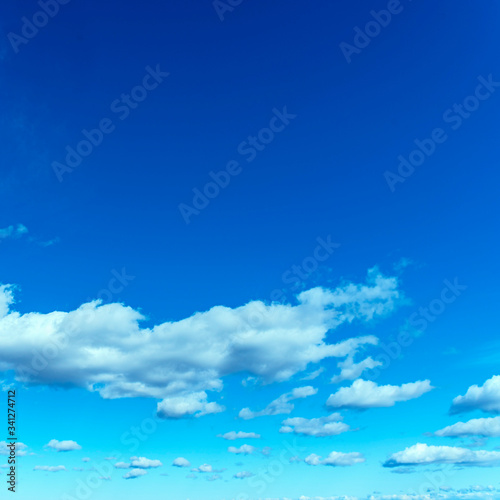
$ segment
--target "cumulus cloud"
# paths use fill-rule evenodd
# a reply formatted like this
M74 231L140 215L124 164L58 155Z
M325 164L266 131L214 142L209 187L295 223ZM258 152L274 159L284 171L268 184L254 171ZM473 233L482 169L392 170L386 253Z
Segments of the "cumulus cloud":
M240 471L233 475L233 478L239 479L243 479L251 477L256 475L248 471Z
M133 456L135 457L131 457L131 467L144 469L155 468L162 466L162 464L160 460L152 460L145 457L139 457Z
M419 397L433 389L429 380L419 381L398 386L389 385L379 386L375 382L358 379L349 387L340 388L335 394L330 395L327 401L327 406L339 408L345 408L364 409L378 407L392 407L396 402L407 401Z
M245 432L241 431L235 432L236 431L231 431L222 435L218 435L217 437L221 437L227 440L231 440L244 439L254 438L257 439L261 437L261 435L253 432Z
M55 439L51 439L46 446L56 451L61 452L65 452L79 450L82 448L77 442L71 440L59 441Z
M372 369L378 366L382 365L382 362L373 360L370 356L366 358L362 361L357 363L354 362L354 354L348 356L345 360L338 363L337 366L341 369L341 373L331 378L331 383L339 383L345 380L354 380L360 377L364 371L368 369Z
M16 448L15 446L16 454L16 455L21 456L25 456L27 453L27 445L21 442L16 442ZM4 441L0 441L0 455L9 455L10 453L10 448L6 445L11 444Z
M21 314L13 309L12 286L0 287L0 371L14 370L17 381L27 384L80 387L97 392L104 398L147 397L165 401L158 406L159 415L175 418L218 412L223 408L208 401L206 392L222 390L224 377L236 373L245 373L265 383L284 381L326 358L344 358L364 344L377 342L373 336L331 343L326 339L334 339L334 329L354 321L367 322L391 312L401 298L396 278L383 276L377 269L371 269L365 284L346 283L334 289L314 288L300 293L294 305L253 301L236 308L217 306L178 321L168 321L149 328L140 328L144 317L140 312L122 304L93 301L69 312L31 313Z
M143 469L137 468L136 469L132 469L124 475L122 477L125 479L132 479L137 478L141 476L143 476L147 474L147 471Z
M83 457L82 460L84 462L89 462L91 460L90 457Z
M410 466L436 464L446 464L475 465L481 466L488 465L494 465L500 463L500 452L481 450L472 450L458 447L442 446L431 446L422 443L418 443L390 456L388 460L384 463L384 467Z
M256 448L250 445L244 444L239 447L239 448L232 446L228 447L228 452L236 454L241 454L246 455L251 454L256 451Z
M282 395L278 398L270 403L267 407L259 411L251 411L248 407L239 411L239 417L246 420L258 417L281 414L289 414L294 409L294 405L290 401L297 399L301 399L316 394L318 390L310 386L306 386L302 387L296 388L290 392Z
M341 421L343 417L338 413L334 413L329 416L309 419L299 417L289 418L284 420L280 429L279 432L284 433L291 433L307 435L308 436L321 437L337 435L350 430L349 426Z
M182 457L179 457L173 460L172 466L179 467L190 467L190 462L186 459Z
M362 454L357 452L344 453L340 452L331 452L326 458L322 458L322 457L316 454L312 454L305 458L305 463L315 466L319 465L332 466L342 466L342 467L355 465L356 464L366 462Z
M38 471L53 472L66 471L66 470L65 466L60 465L58 466L35 466L33 469L33 470Z
M450 412L451 414L455 414L469 411L478 410L495 414L500 414L500 375L496 375L486 381L483 386L474 385L469 388L465 395L454 398Z
M175 419L184 417L188 415L193 415L197 417L209 414L219 413L225 410L225 408L214 402L208 402L206 392L197 392L184 395L165 398L157 405L157 412L159 417L166 418L171 418Z
M458 422L435 432L435 436L446 437L462 437L469 436L492 437L500 437L500 416L497 417L472 419L466 422Z
M27 227L22 224L18 224L16 225L11 225L5 228L0 228L0 240L11 239L17 239L24 235L28 233Z
M192 472L209 473L214 472L212 465L208 464L203 464L199 466L199 467L191 469Z

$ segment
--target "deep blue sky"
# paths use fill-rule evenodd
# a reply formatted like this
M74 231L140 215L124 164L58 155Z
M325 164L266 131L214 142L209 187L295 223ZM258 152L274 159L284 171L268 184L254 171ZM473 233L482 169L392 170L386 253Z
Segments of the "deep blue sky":
M440 417L410 431L411 440L395 441L372 457L374 478L386 456L422 440L422 434L453 423L445 416L452 399L495 375L495 357L498 262L498 155L500 87L454 131L442 114L474 93L481 77L500 81L499 7L495 2L401 1L403 10L348 64L338 44L353 43L355 26L364 27L372 18L369 12L387 8L387 1L244 1L220 20L211 1L131 2L71 1L15 54L7 35L21 32L23 15L30 19L40 8L36 1L21 0L1 6L1 151L0 229L23 224L29 233L0 240L0 283L16 285L16 310L22 313L70 311L101 294L116 271L124 269L135 278L111 299L141 311L147 318L144 327L179 320L218 305L238 307L252 300L269 301L271 292L279 287L292 304L297 291L281 280L284 272L313 254L318 238L330 238L341 246L299 288L335 287L346 281L364 282L368 269L376 265L384 276L397 276L407 302L381 324L339 328L340 339L372 333L385 342L394 337L410 314L440 295L444 280L456 278L468 287L456 306L450 307L405 357L405 365L386 370L377 383L400 384L428 378L445 393L425 395ZM50 439L75 439L83 446L83 456L116 448L112 432L118 413L123 429L131 424L125 413L140 419L155 409L152 399L103 400L80 389L61 392L40 388L24 393L25 442L38 454ZM244 407L259 408L301 383L294 381L266 388L262 396L244 393L238 377L225 379L227 413L203 418L223 420L227 425L204 423L197 443L178 444L180 457L208 442L213 465L220 455L211 445L215 434L231 430L238 410ZM395 493L413 487L406 474L388 474L376 485L361 491L355 479L343 481L341 491L330 491L325 475L308 481L309 466L300 482L300 491L274 484L273 496ZM178 209L180 203L192 204L193 188L203 189L211 171L222 171L230 160L238 160L244 170L187 225ZM75 170L58 181L51 164L64 161L66 146L76 147L84 129L93 129L106 117L117 127ZM427 139L437 126L447 131L447 140L392 193L383 172L397 172L399 154L408 158L416 139ZM110 108L111 103L143 81L147 69L158 66L170 75L123 121ZM237 151L240 144L269 124L275 108L297 115L249 164ZM74 409L81 401L103 414L103 431L112 435L103 450L89 435L87 450L76 436L76 428L95 417ZM300 401L310 419L324 413L323 400L338 387L326 385L336 365L327 359L322 401ZM353 437L353 451L376 441L377 431L370 437ZM496 473L481 468L481 484L498 484ZM123 484L146 483L149 477L124 482L118 475L116 492L123 496ZM239 493L226 484L224 491L211 490L214 499ZM57 438L58 418L75 422ZM60 404L61 416L54 419L43 405ZM46 492L49 479L40 473L32 479ZM25 482L32 465L60 465L30 457ZM407 407L392 409L395 420L406 419ZM42 425L35 424L34 407L41 407ZM196 499L208 482L189 492ZM391 428L379 431L389 440ZM401 270L401 258L411 263ZM184 421L164 425L184 426Z

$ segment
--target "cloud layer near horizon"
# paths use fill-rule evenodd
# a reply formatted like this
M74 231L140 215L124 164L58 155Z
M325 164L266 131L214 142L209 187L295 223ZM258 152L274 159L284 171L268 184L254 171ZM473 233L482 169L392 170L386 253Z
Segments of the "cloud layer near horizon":
M224 408L209 401L206 391L222 390L224 376L240 372L252 375L267 383L283 381L328 357L344 358L352 355L366 344L377 344L377 338L372 336L348 339L337 343L326 343L326 334L343 324L359 321L368 321L391 312L401 297L396 278L383 276L375 268L369 271L366 284L346 284L334 289L314 288L297 295L297 305L270 304L254 301L237 308L217 306L179 321L166 322L150 328L140 328L140 322L146 318L138 311L118 303L102 305L97 302L86 303L71 312L31 313L22 314L12 310L13 299L12 288L7 286L0 287L0 370L15 370L17 380L25 383L80 387L97 392L104 398L145 397L161 399L158 408L160 416L175 418L219 412Z

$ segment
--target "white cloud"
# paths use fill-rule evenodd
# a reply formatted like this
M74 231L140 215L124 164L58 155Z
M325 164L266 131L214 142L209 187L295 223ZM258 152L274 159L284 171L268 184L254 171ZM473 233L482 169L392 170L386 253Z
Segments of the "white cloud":
M465 395L454 398L450 412L453 414L476 410L476 409L495 414L500 414L500 375L496 375L486 381L483 386L480 387L476 385L470 386Z
M33 470L38 471L53 472L66 471L66 470L65 466L60 465L58 466L35 466Z
M138 469L133 469L128 472L125 475L121 476L125 479L133 479L138 477L143 476L147 474L147 471L143 469L137 468Z
M373 360L371 357L367 357L362 361L358 363L354 363L354 354L347 357L344 361L338 363L337 366L341 369L341 373L331 378L331 383L339 383L345 380L354 380L360 377L363 372L368 369L372 369L378 366L382 366L382 362Z
M395 453L384 463L384 467L392 467L413 465L446 464L475 465L494 465L500 462L500 452L481 450L472 450L458 447L440 446L431 446L422 443L418 443L400 452Z
M322 367L320 367L320 368L302 377L300 380L304 380L305 381L310 380L314 380L315 379L324 372L324 368Z
M458 437L469 436L492 437L500 437L500 416L497 417L472 419L466 422L458 422L435 432L435 436L446 437Z
M349 426L341 421L343 417L338 413L334 413L329 416L309 419L299 417L289 418L283 421L279 432L284 433L292 433L318 437L330 436L337 435L350 430Z
M232 476L235 478L240 479L248 478L253 476L256 475L248 471L240 471L242 472L238 472Z
M89 462L91 460L90 457L83 457L82 460L84 462Z
M255 451L256 451L256 448L250 445L244 444L239 447L239 448L232 446L228 447L228 452L236 454L242 454L246 455L251 454Z
M222 435L218 435L217 437L221 437L227 440L246 439L253 438L257 439L261 437L262 436L253 432L245 432L241 431L235 432L236 431L231 431Z
M212 466L209 464L203 464L198 467L199 468L192 469L193 472L201 472L205 473L212 472Z
M63 452L79 450L82 448L77 442L71 440L59 441L55 439L51 439L46 446L55 450L59 452Z
M27 445L21 442L16 442L15 451L16 449L16 455L21 456L25 456L27 453ZM0 441L0 455L9 455L10 453L10 449L7 445L11 442L7 443L6 441Z
M120 462L118 462L114 464L114 467L120 469L126 469L130 468L131 463Z
M14 287L7 285L0 285L0 318L4 318L9 312L10 307L14 302L14 295L13 293Z
M216 306L205 312L198 312L183 320L167 322L148 328L141 328L140 323L146 318L138 311L119 303L101 304L95 300L69 312L31 313L21 314L13 310L12 287L0 287L0 371L14 370L18 381L28 384L59 386L74 386L97 392L104 398L145 397L166 400L157 407L162 416L177 418L187 415L200 415L221 411L221 407L205 398L206 391L221 391L223 377L237 373L245 373L267 383L284 381L328 357L345 358L363 345L377 343L373 336L350 339L333 343L335 329L355 321L366 322L391 312L401 297L396 278L383 276L375 269L371 269L366 284L349 283L334 289L315 288L298 294L296 305L254 301L236 308Z
M487 486L476 485L465 488L456 489L449 487L443 486L438 489L433 490L429 489L424 493L420 494L415 493L385 494L376 493L368 496L365 500L487 500L496 500L500 499L500 490L492 486ZM337 497L328 497L321 500L350 500L352 499ZM356 497L351 500L358 500ZM315 500L320 500L318 496Z
M182 457L179 457L173 460L172 466L181 467L190 467L190 462L186 459Z
M11 225L5 228L0 228L0 240L9 239L16 239L28 233L28 229L22 224L15 225Z
M392 407L396 402L407 401L419 397L433 389L429 380L419 381L398 386L389 385L379 386L375 382L358 379L349 387L340 388L335 394L330 395L327 401L327 406L339 408L351 408L362 409L378 407Z
M207 402L208 395L204 391L184 395L165 398L161 402L157 404L157 412L159 417L166 418L181 418L191 414L197 417L209 414L219 413L225 410L225 408L214 402Z
M332 466L351 466L356 464L366 462L362 454L357 452L344 453L340 452L331 452L325 459L320 456L315 454L312 454L305 458L305 463L315 466L319 465Z
M145 457L137 457L135 456L130 458L131 462L131 467L144 469L155 468L162 466L162 464L160 460L152 460Z
M265 409L256 412L252 411L248 408L243 408L239 413L239 417L246 420L255 418L257 417L281 414L289 414L294 409L294 405L290 401L297 399L301 399L316 394L318 390L310 386L306 386L302 387L296 388L290 392L282 395L278 398L270 403Z

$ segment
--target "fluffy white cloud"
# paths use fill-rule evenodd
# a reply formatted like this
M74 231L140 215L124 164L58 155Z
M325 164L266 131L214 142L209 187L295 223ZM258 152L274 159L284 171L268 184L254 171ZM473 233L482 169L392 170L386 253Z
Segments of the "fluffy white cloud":
M65 466L60 465L58 466L35 466L33 470L38 471L53 472L66 471L66 470Z
M500 437L500 416L497 417L472 419L466 422L458 422L435 432L435 436L448 437L479 436L482 437Z
M431 446L422 443L418 443L401 451L390 456L388 460L384 463L384 467L395 467L400 466L434 464L449 464L472 465L492 465L500 463L500 452L481 450L472 450L458 447L442 446Z
M335 394L330 395L327 401L327 406L339 408L353 408L362 409L378 407L391 407L397 402L406 401L419 397L433 389L429 380L419 381L398 386L389 385L379 386L375 382L358 379L349 387L340 388Z
M91 458L90 460L90 457L83 457L82 460L84 462L90 462Z
M208 464L203 464L196 468L191 469L193 473L194 472L209 473L213 472L213 470L212 465Z
M159 417L166 418L181 418L191 414L197 417L209 414L219 413L225 410L224 407L214 402L207 402L207 393L203 391L184 395L165 398L161 402L157 404L157 412Z
M315 454L312 454L305 458L305 463L315 466L319 465L334 466L351 466L356 464L366 462L362 454L357 452L346 453L338 452L331 452L325 459L320 456Z
M240 471L242 472L238 472L232 476L235 478L240 479L248 478L253 476L256 475L248 471Z
M232 446L228 447L228 451L231 453L238 454L242 454L246 455L251 454L255 451L256 451L256 448L250 445L244 444L239 447L239 448Z
M349 355L345 360L338 363L337 366L341 369L341 373L331 378L331 383L339 383L345 380L354 380L360 377L363 372L368 369L372 369L378 366L382 365L382 362L373 360L371 357L367 357L362 361L358 363L354 363L354 355Z
M77 442L71 440L59 441L55 439L51 439L46 446L55 450L59 452L63 452L79 450L82 448Z
M464 396L459 396L454 398L450 412L453 414L470 411L478 409L484 412L489 412L495 414L500 414L500 375L496 375L486 381L483 386L474 385L469 388Z
M219 412L221 407L205 398L206 391L221 391L223 377L234 373L245 373L268 383L287 379L328 357L344 358L365 344L376 343L376 338L372 336L329 343L326 338L334 339L334 329L357 320L366 322L392 311L401 296L396 278L383 276L375 269L371 269L366 284L346 284L334 289L315 288L298 294L296 305L254 301L236 308L217 306L178 321L170 321L148 328L141 328L140 324L145 318L140 312L122 304L112 303L102 305L96 300L69 312L31 313L21 314L13 310L12 287L0 287L0 371L14 370L18 381L28 384L75 386L98 392L103 398L146 397L165 400L158 408L161 415L171 417Z
M162 466L162 464L160 460L152 460L145 457L139 457L133 456L135 457L131 457L131 467L144 469L155 468Z
M21 456L25 456L27 453L27 445L21 442L16 442L15 451L16 449L16 455ZM7 443L6 441L0 441L0 455L9 455L10 453L10 449L7 445L11 442Z
M181 467L190 467L190 462L186 459L182 457L179 457L173 460L172 466Z
M254 438L256 439L262 437L258 434L253 432L245 432L241 431L235 432L236 431L231 431L222 435L218 435L217 437L221 437L227 440L246 439L250 438Z
M125 479L133 479L138 477L143 476L147 474L147 471L143 469L137 468L138 469L133 469L128 472L125 475L121 476Z
M350 430L349 426L341 421L343 417L338 413L334 413L329 416L309 419L299 417L289 418L283 421L279 432L284 433L292 433L318 437L330 436L337 435Z
M282 395L278 398L270 403L265 409L256 412L246 408L240 410L239 417L246 420L255 418L257 417L281 414L289 414L294 409L294 405L290 401L297 399L301 399L316 394L318 390L310 386L306 386L302 387L296 388L290 392Z

